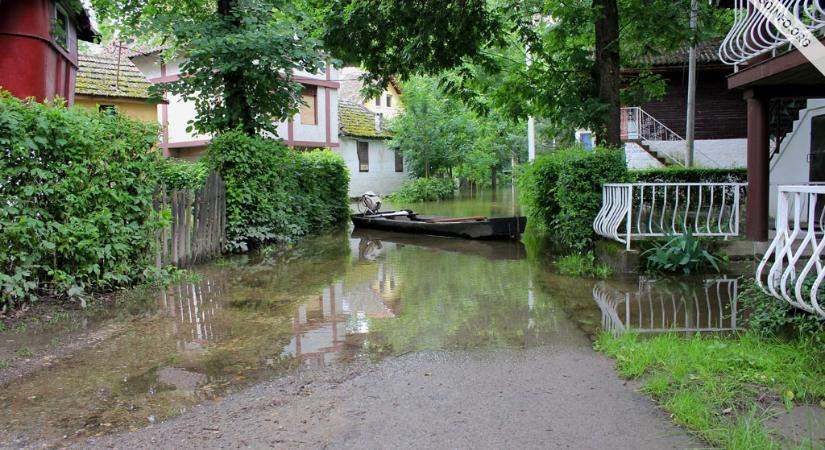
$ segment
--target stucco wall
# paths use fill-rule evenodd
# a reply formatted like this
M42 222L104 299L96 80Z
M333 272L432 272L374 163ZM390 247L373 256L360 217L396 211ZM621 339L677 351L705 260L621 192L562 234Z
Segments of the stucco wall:
M155 122L158 120L157 111L157 106L146 102L122 100L103 97L93 97L82 95L77 95L75 102L76 106L97 110L100 105L115 105L118 109L119 113L125 116L148 122Z
M746 167L746 139L717 139L713 140L696 140L694 158L695 165L703 167L719 168ZM625 148L628 167L632 169L641 169L662 167L661 163L654 158L635 143L626 143ZM669 154L674 158L680 161L684 160L685 145L683 141L668 142L664 141L652 141L648 142L652 150Z
M782 141L779 154L775 156L771 162L769 199L770 203L770 216L775 217L778 189L778 185L807 183L810 179L809 175L810 169L808 159L811 143L811 118L825 114L825 99L812 99L808 101L807 108L801 110L792 130Z
M357 148L358 139L342 136L340 147L335 150L345 159L350 175L349 197L357 197L368 191L372 191L384 196L396 192L407 179L408 173L405 165L403 172L395 172L395 152L386 147L386 141L377 139L361 139L369 143L369 172L360 172L358 163Z

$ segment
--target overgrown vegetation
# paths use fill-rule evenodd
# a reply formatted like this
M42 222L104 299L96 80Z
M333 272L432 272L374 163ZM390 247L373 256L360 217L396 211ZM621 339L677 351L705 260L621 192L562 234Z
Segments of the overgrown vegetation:
M596 261L596 256L592 253L577 253L560 257L556 262L560 273L564 275L580 277L587 277L606 278L612 275L613 271L611 267L604 263Z
M196 162L192 162L170 158L163 159L159 167L159 171L160 183L164 185L167 189L198 189L204 186L209 173L209 165L203 160Z
M446 178L420 178L405 183L399 191L388 197L390 200L402 202L412 202L435 201L444 200L453 198L455 187L452 179Z
M347 192L349 176L345 163L341 157L329 151L297 152L289 149L280 141L258 137L251 137L239 131L235 131L216 136L208 147L207 155L210 165L216 169L226 182L227 198L227 237L229 250L242 251L269 242L284 242L339 223L347 219L349 212Z
M628 175L624 152L618 149L596 148L593 152L574 147L558 151L538 158L519 175L518 181L522 202L531 218L532 223L554 234L563 245L581 250L589 248L593 241L594 234L592 224L601 206L603 183L626 181Z
M654 241L651 248L642 253L648 270L667 273L681 273L685 274L700 273L712 269L716 272L721 272L721 264L725 261L720 257L714 255L705 248L700 240L694 236L692 229L688 228L684 234L667 236L665 240L660 242Z
M746 288L741 291L738 298L741 304L748 312L748 324L750 331L764 338L810 339L825 353L825 319L815 314L811 314L794 307L786 302L764 293L752 279L746 283Z
M747 182L747 170L744 168L714 168L692 167L670 166L664 168L640 170L635 170L630 172L630 179L635 182L662 183L676 183L681 182L685 183L696 182L744 183Z
M161 156L154 146L158 133L158 126L115 115L101 114L82 108L68 109L61 105L51 106L15 99L5 92L0 92L0 310L19 301L45 294L79 296L131 284L141 279L150 263L148 259L153 233L165 224L164 219L153 211L152 200Z
M785 342L774 339L763 339L754 332L732 337L663 335L643 340L631 332L617 337L604 333L597 339L596 348L617 359L616 368L621 376L630 379L643 378L642 390L655 398L664 409L671 413L676 422L687 427L715 446L730 449L762 449L787 447L789 443L780 441L767 430L762 422L768 408L792 407L796 403L817 403L825 399L825 383L819 382L825 377L824 350L806 339Z

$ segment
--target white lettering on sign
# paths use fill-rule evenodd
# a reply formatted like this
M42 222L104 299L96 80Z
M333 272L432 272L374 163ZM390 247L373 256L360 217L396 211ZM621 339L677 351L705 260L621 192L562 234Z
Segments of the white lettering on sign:
M764 16L768 19L773 26L792 44L825 76L825 46L810 32L805 24L794 14L787 9L780 1L770 0L749 0L752 5Z

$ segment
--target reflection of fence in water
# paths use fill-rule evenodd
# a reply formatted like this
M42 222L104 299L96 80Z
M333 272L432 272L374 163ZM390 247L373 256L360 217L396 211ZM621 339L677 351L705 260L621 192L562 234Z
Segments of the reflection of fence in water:
M213 325L215 315L221 309L219 297L224 294L223 285L207 278L202 281L187 283L180 283L169 288L162 293L161 302L169 317L173 319L173 333L178 339L177 344L180 350L198 350L210 341L214 341L217 337Z
M602 311L602 328L617 333L630 330L645 333L678 332L707 332L730 331L737 329L737 295L738 279L719 278L702 280L701 285L671 285L642 278L638 291L631 293L621 291L604 282L598 283L593 290L593 296Z

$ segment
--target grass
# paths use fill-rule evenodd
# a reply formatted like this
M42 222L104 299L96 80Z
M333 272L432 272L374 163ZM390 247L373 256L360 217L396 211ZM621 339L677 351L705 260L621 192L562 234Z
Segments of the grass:
M4 359L0 359L0 370L7 368L9 365L8 361L7 361Z
M793 401L815 404L825 399L825 367L822 348L806 342L785 342L763 339L752 333L729 337L663 335L644 340L631 333L616 337L604 332L597 341L595 348L617 359L616 369L626 379L643 379L642 390L655 398L663 408L672 414L674 421L694 431L710 443L729 449L767 449L783 447L763 426L766 405L758 399L766 399L792 406Z
M609 278L613 273L612 269L609 265L599 262L598 264L595 257L592 253L580 254L573 254L560 257L556 262L560 273L563 275L581 277L586 277Z
M16 352L16 354L20 357L25 358L29 358L33 356L33 353L29 348L25 347L20 347Z

